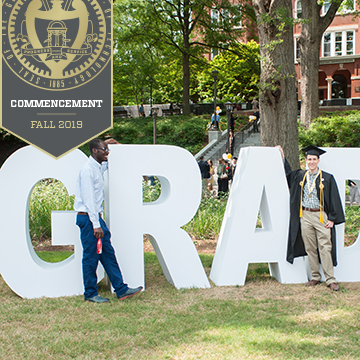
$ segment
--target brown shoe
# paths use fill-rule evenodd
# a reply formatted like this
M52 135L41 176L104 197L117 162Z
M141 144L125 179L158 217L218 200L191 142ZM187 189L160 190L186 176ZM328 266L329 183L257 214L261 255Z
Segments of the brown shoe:
M333 282L334 283L331 283L327 286L331 289L329 290L335 291L339 291L339 287L337 283Z
M312 286L315 286L319 284L320 284L320 280L312 280L308 282L304 285L310 287Z

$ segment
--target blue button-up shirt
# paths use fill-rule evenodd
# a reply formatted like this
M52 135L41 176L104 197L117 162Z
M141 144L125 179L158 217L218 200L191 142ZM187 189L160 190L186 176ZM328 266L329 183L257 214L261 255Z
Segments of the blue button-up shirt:
M99 217L99 213L102 213L103 209L103 202L105 197L104 190L104 178L103 173L108 169L108 163L104 162L100 165L91 155L88 161L81 169L77 181L75 192L75 196L74 209L79 212L87 212L94 228L100 228Z

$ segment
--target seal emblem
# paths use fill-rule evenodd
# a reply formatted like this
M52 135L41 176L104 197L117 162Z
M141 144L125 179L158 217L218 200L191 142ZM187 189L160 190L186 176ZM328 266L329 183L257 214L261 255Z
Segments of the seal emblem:
M71 89L85 84L93 79L104 69L112 56L111 15L111 3L107 0L4 0L2 9L3 23L3 59L14 73L24 81L32 85L43 89L59 91Z

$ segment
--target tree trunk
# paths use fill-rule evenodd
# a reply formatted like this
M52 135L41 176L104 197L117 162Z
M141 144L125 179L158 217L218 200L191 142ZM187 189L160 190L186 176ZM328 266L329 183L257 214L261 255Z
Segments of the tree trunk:
M320 46L321 42L322 32L319 32L319 15L320 10L318 4L312 0L303 0L306 2L303 6L303 18L308 19L302 26L302 32L299 41L301 52L300 58L301 80L300 86L301 94L301 123L308 128L314 118L318 117L319 113L319 99L318 82Z
M264 146L270 146L281 145L290 164L294 169L299 167L298 140L296 88L295 78L293 28L288 20L292 18L292 5L291 0L253 0L257 20L260 43L261 66L260 85L261 92L259 97L261 128L261 144ZM287 20L287 24L280 31L279 28ZM285 13L286 18L281 19L278 17Z
M190 97L190 58L189 54L185 51L184 50L182 54L183 74L183 114L186 115L190 115L190 101L189 103Z
M319 92L318 88L319 76L319 59L322 36L325 31L332 21L342 1L337 2L333 1L328 11L325 16L320 16L321 7L316 0L302 0L302 18L305 20L302 24L302 32L299 41L301 52L300 60L301 76L300 91L301 89L301 123L308 128L314 118L319 117Z

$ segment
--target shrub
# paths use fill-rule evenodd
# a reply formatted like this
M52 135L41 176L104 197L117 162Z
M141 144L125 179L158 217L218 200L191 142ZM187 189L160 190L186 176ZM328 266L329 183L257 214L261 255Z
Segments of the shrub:
M301 126L299 128L299 145L301 149L309 144L313 144L317 146L328 147L358 147L360 143L360 111L349 111L347 112L343 112L325 113L321 116L315 119L308 130Z

